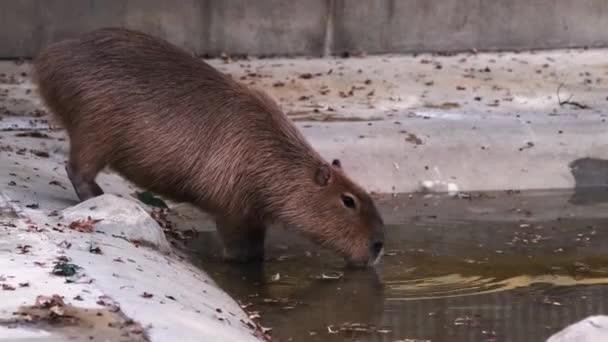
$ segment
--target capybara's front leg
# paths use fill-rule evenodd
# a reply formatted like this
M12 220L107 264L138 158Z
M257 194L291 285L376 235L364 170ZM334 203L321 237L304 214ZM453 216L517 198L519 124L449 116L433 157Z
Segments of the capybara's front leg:
M264 247L266 231L266 227L262 224L255 222L251 222L231 223L218 221L217 225L218 233L222 240L224 248L223 256L226 260L234 262L259 262L264 260Z
M65 168L68 176L80 201L85 201L91 198L102 195L103 191L101 188L94 180L86 179L80 174L76 172L68 165Z

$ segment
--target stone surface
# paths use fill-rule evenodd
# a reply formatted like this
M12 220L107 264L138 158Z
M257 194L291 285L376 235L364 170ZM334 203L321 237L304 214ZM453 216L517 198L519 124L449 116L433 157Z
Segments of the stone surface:
M100 221L95 224L95 230L110 236L123 238L129 241L135 241L154 248L166 253L170 252L171 248L161 228L158 224L137 202L109 194L104 195L93 198L72 207L68 208L61 212L64 221L68 224L75 221L91 219Z
M0 323L15 320L13 313L35 305L39 295L48 296L59 295L67 305L73 306L78 310L120 310L120 316L131 319L140 326L150 341L178 340L183 341L258 341L254 330L247 325L249 319L236 302L220 289L207 274L172 254L159 253L156 249L145 248L115 233L123 233L128 237L155 239L157 244L166 244L166 240L158 236L160 229L144 221L145 212L131 201L108 195L91 200L64 211L65 217L53 215L49 209L62 203L52 198L40 198L37 206L29 208L2 190L0 200L0 283L6 285L0 292ZM61 326L47 325L34 319L28 325L38 330L20 329L12 330L10 335L0 335L0 340L14 341L18 338L42 338L46 341L66 341L66 333ZM69 219L78 219L81 215L105 219L93 224L91 229L78 229L69 226ZM73 275L56 274L57 263L66 263L77 272ZM67 334L84 338L90 333L85 323L81 330L77 325ZM96 205L98 209L87 212L83 206ZM139 234L128 229L136 230L138 224L141 232L149 229L148 233ZM127 229L116 230L122 221ZM34 198L27 188L24 192L29 198ZM127 216L133 213L134 219ZM116 206L126 208L120 210Z
M546 342L599 342L608 341L608 316L603 316L599 315L597 316L592 316L588 317L565 328L561 331L551 336Z

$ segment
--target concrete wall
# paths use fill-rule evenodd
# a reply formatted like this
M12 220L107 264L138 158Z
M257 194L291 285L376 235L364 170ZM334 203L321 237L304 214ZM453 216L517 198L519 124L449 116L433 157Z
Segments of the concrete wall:
M0 57L4 58L33 56L43 47L51 42L70 37L91 29L107 26L124 26L142 30L165 38L197 53L215 55L220 53L262 55L315 55L359 51L374 53L440 51L512 49L557 48L576 46L608 46L608 1L602 0L377 0L255 0L20 0L16 1L0 1Z

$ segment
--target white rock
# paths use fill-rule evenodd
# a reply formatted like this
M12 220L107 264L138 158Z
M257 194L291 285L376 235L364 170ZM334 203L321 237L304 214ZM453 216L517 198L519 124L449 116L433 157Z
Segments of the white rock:
M46 342L55 341L64 341L68 339L54 336L53 337L50 333L43 330L28 329L21 327L9 328L0 326L0 340L9 341L42 341Z
M72 222L78 220L85 220L89 217L96 220L102 219L95 224L95 230L110 236L119 236L131 241L138 241L142 243L153 247L165 253L169 252L171 248L161 228L155 220L135 201L108 194L93 198L72 207L65 209L62 213L63 219L68 222Z
M591 316L586 318L567 327L561 331L551 336L546 342L601 342L608 341L608 316L597 315L599 316Z

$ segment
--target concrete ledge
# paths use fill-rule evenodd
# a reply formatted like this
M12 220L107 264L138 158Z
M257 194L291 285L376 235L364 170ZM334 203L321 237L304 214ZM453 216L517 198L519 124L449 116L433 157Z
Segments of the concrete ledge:
M465 191L555 189L606 186L608 182L608 112L606 69L608 49L523 53L464 54L448 57L428 56L379 56L345 59L266 59L229 63L216 59L209 62L242 82L264 89L277 99L286 113L293 119L313 145L328 159L340 158L349 174L371 191L386 193L425 191L448 192ZM10 114L0 121L0 127L41 128L27 117L41 107L34 93L29 93L29 65L0 64L0 72L17 75L14 83L2 86L9 91L5 105ZM66 143L50 140L43 146L59 164L65 159ZM15 133L5 132L5 143L21 145L26 149L40 148L28 144L40 141L13 137ZM8 166L18 174L24 172L16 166ZM569 99L571 104L559 103ZM74 196L70 189L66 196Z
M47 341L67 341L74 338L83 339L90 335L116 340L123 338L134 341L259 341L264 340L261 332L234 300L225 293L204 273L173 255L166 255L139 245L138 237L157 237L157 248L167 243L158 224L124 221L111 214L134 210L133 216L140 217L143 210L134 202L111 195L105 195L66 209L59 217L50 213L50 208L60 205L55 198L37 197L25 190L26 198L39 200L31 209L2 190L0 198L0 306L0 341L12 341L38 338ZM48 325L39 313L51 309L61 319L64 311L75 319L65 331L61 325ZM51 308L41 306L40 296L50 298L57 295L62 304ZM16 312L26 315L29 310L38 310L38 315L22 322ZM88 315L95 317L95 312L101 312L105 318L98 321L84 318ZM95 215L99 222L87 220L87 214ZM84 218L72 221L79 213L85 214ZM4 327L12 327L5 334ZM105 221L105 225L95 226Z
M608 11L608 3L602 0L575 1L565 0L545 0L537 1L517 0L507 1L439 0L365 1L319 0L302 1L272 0L251 1L239 0L150 0L98 0L88 1L66 0L22 0L18 1L3 1L0 5L0 58L31 57L36 55L40 49L52 42L74 36L93 29L108 26L123 26L140 30L165 38L195 53L216 56L223 52L228 54L271 55L311 55L363 51L375 53L482 50L530 49L593 46L605 46L608 42L608 20L604 14Z

